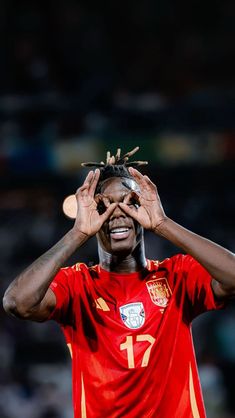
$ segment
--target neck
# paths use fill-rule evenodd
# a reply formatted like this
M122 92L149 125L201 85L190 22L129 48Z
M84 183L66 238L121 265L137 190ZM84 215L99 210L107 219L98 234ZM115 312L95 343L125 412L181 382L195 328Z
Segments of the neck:
M117 254L112 254L106 251L99 245L98 249L99 255L100 265L103 269L111 272L122 273L130 273L140 271L146 268L147 263L144 250L144 244L142 241L135 249L132 253L127 254L123 254L115 253Z

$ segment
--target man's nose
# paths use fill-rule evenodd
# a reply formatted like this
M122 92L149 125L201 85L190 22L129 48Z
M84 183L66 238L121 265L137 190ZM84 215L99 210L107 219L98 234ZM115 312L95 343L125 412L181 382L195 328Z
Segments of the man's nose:
M112 219L120 217L126 217L126 213L121 209L119 205L117 205L110 217L110 219Z

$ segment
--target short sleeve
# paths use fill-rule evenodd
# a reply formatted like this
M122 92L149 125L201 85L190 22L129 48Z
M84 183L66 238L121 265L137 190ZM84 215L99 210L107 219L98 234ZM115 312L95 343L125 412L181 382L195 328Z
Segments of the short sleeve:
M220 309L224 307L224 303L216 301L212 288L212 277L204 267L192 257L188 255L177 255L177 270L181 269L182 279L185 283L185 288L188 302L189 302L190 311L192 319L204 312L211 310Z
M56 304L55 308L49 318L49 319L53 319L62 325L68 324L72 324L72 313L73 291L74 271L70 268L62 268L57 274L50 285L50 288L54 293L56 297Z

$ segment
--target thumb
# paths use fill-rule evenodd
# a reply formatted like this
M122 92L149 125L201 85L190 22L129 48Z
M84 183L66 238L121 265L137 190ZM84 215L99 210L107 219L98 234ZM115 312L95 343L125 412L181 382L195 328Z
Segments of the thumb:
M103 223L108 219L113 212L116 207L117 207L118 203L113 203L109 205L104 213L100 215L100 218Z

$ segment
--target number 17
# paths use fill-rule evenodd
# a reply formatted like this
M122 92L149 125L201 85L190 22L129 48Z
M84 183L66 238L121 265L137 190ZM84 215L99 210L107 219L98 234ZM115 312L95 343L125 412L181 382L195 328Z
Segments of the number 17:
M150 344L145 351L142 359L141 366L141 367L145 367L148 365L151 351L152 347L156 340L156 339L149 334L143 334L141 335L137 335L136 338L136 342L147 342ZM120 350L127 350L127 354L128 368L135 368L134 353L134 349L133 336L127 336L125 342L121 344L120 345Z

